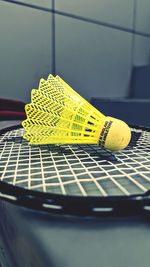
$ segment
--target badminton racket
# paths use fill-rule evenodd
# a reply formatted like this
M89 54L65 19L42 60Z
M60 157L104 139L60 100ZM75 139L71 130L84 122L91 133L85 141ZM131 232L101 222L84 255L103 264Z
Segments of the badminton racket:
M126 149L113 153L94 145L29 145L27 141L23 139L24 129L19 125L0 130L0 198L20 206L28 207L32 209L41 210L52 213L79 215L86 216L133 215L149 213L150 208L150 129L139 127L131 127L132 137L130 144Z

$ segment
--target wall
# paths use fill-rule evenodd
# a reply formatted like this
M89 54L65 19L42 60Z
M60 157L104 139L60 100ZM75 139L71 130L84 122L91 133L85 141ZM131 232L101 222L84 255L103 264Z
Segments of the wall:
M28 7L0 1L0 97L10 98L23 100L28 102L30 98L30 92L32 88L37 88L40 77L46 77L52 69L52 64L51 60L52 56L52 46L51 42L52 38L52 13L44 12ZM49 3L50 8L52 3L48 0ZM43 2L33 0L32 2ZM31 2L32 1L28 1L25 2Z
M130 84L131 69L133 65L139 66L149 64L150 60L150 35L149 20L150 0L144 0L83 0L18 0L18 4L10 3L3 1L0 2L0 64L1 68L0 77L1 84L0 91L0 96L3 97L20 99L28 101L31 88L37 88L40 77L46 78L49 73L58 73L83 96L89 100L93 97L124 97L128 96Z

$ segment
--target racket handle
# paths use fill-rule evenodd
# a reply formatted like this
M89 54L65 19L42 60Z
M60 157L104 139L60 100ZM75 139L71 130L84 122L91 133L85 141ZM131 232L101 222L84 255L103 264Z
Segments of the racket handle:
M21 112L8 110L0 110L0 120L17 120L17 119L21 120L26 118L25 112Z
M16 100L6 99L0 98L0 110L9 110L13 111L11 110L17 111L24 112L24 109L25 103L21 101Z

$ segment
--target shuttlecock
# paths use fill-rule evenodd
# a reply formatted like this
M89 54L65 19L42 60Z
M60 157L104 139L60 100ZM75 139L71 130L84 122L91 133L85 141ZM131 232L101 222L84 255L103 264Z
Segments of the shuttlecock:
M28 140L30 144L96 144L106 149L117 151L125 148L128 144L131 137L131 133L130 129L126 123L120 120L111 117L107 117L95 108L83 98L58 76L54 77L50 74L47 80L41 79L39 85L38 90L34 89L31 92L31 103L26 105L25 108L27 119L22 122L22 124L26 131L24 138Z

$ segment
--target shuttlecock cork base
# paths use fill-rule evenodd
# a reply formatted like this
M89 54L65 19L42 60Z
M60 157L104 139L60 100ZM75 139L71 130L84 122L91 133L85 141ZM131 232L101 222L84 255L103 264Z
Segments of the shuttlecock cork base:
M25 108L27 119L22 122L25 132L24 138L32 145L36 144L97 144L103 148L115 151L123 149L127 146L130 140L131 136L130 128L122 121L111 117L107 117L95 108L75 91L64 81L58 76L54 77L50 74L47 80L41 79L37 90L33 89L31 92L31 103L26 105Z
M123 149L128 146L129 143L131 138L131 133L130 129L126 123L118 119L111 117L106 117L106 120L105 118L104 123L101 130L98 144L102 147L113 151L118 151Z

